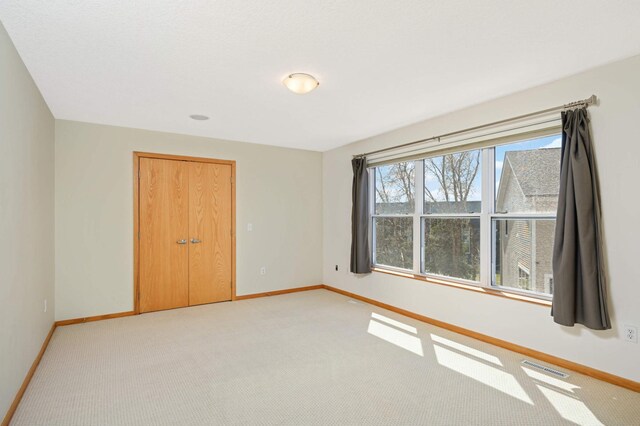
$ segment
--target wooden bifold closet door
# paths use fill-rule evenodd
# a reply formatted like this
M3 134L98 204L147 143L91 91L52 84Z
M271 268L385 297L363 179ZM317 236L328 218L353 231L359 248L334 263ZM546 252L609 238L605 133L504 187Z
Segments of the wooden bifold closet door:
M232 176L232 165L203 162L141 157L139 161L138 211L139 227L139 312L147 312L231 300L232 296Z

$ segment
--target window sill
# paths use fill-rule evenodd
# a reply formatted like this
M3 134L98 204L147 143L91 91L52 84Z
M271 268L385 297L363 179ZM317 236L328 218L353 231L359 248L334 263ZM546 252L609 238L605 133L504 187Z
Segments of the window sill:
M441 280L423 276L386 269L378 267L373 267L372 271L416 280L433 284L442 285L475 292L529 303L547 307L551 307L551 301L544 299L531 296L477 286L458 283L451 281Z

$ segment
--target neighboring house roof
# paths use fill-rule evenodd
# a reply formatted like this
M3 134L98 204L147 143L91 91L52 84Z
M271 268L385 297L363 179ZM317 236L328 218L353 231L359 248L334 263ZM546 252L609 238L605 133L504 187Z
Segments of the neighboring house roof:
M521 151L509 151L505 153L504 167L510 167L524 195L529 196L554 195L558 193L560 170L560 148L547 148ZM501 176L500 189L504 187L502 178L506 176L503 170L503 176Z

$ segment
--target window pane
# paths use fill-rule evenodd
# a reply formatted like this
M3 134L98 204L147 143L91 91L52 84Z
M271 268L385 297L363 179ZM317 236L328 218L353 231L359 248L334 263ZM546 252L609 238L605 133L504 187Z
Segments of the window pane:
M481 150L473 150L424 159L424 214L453 213L481 213Z
M555 220L551 219L522 220L510 219L494 219L493 223L494 241L494 281L495 285L542 293L551 294L553 289L552 256L555 228Z
M375 258L374 262L379 265L384 265L407 269L413 269L413 239L412 235L413 221L412 217L374 217L374 224L375 246Z
M422 218L422 229L424 238L423 255L423 272L433 274L475 281L480 281L480 218Z
M553 136L495 147L496 187L496 213L556 213L559 188L559 182L561 151L561 139L560 135Z
M409 161L389 165L381 166L375 168L375 214L414 214L414 181L414 161Z

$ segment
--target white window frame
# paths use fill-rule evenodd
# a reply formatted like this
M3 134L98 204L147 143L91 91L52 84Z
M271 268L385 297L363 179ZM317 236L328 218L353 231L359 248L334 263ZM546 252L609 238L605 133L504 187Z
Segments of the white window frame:
M541 220L539 219L556 220L555 214L533 214L497 213L495 207L496 200L495 185L495 148L500 145L512 144L532 139L523 136L523 138L500 143L490 144L480 147L466 147L462 144L458 149L447 154L479 149L481 153L481 192L482 208L480 213L446 214L424 214L423 210L424 202L424 159L444 155L435 151L424 155L417 159L405 160L398 158L397 162L408 161L414 161L414 173L415 209L413 215L375 215L375 187L376 183L375 168L380 165L369 166L369 193L370 245L372 264L373 268L412 274L418 276L491 289L547 300L551 300L551 295L543 293L496 285L494 278L496 265L494 229L498 219ZM480 282L459 278L423 273L424 255L423 247L424 237L422 230L422 218L480 218ZM375 260L375 233L374 218L388 216L413 217L413 269L407 269L379 264ZM562 130L555 128L558 135ZM535 278L530 274L530 279Z

